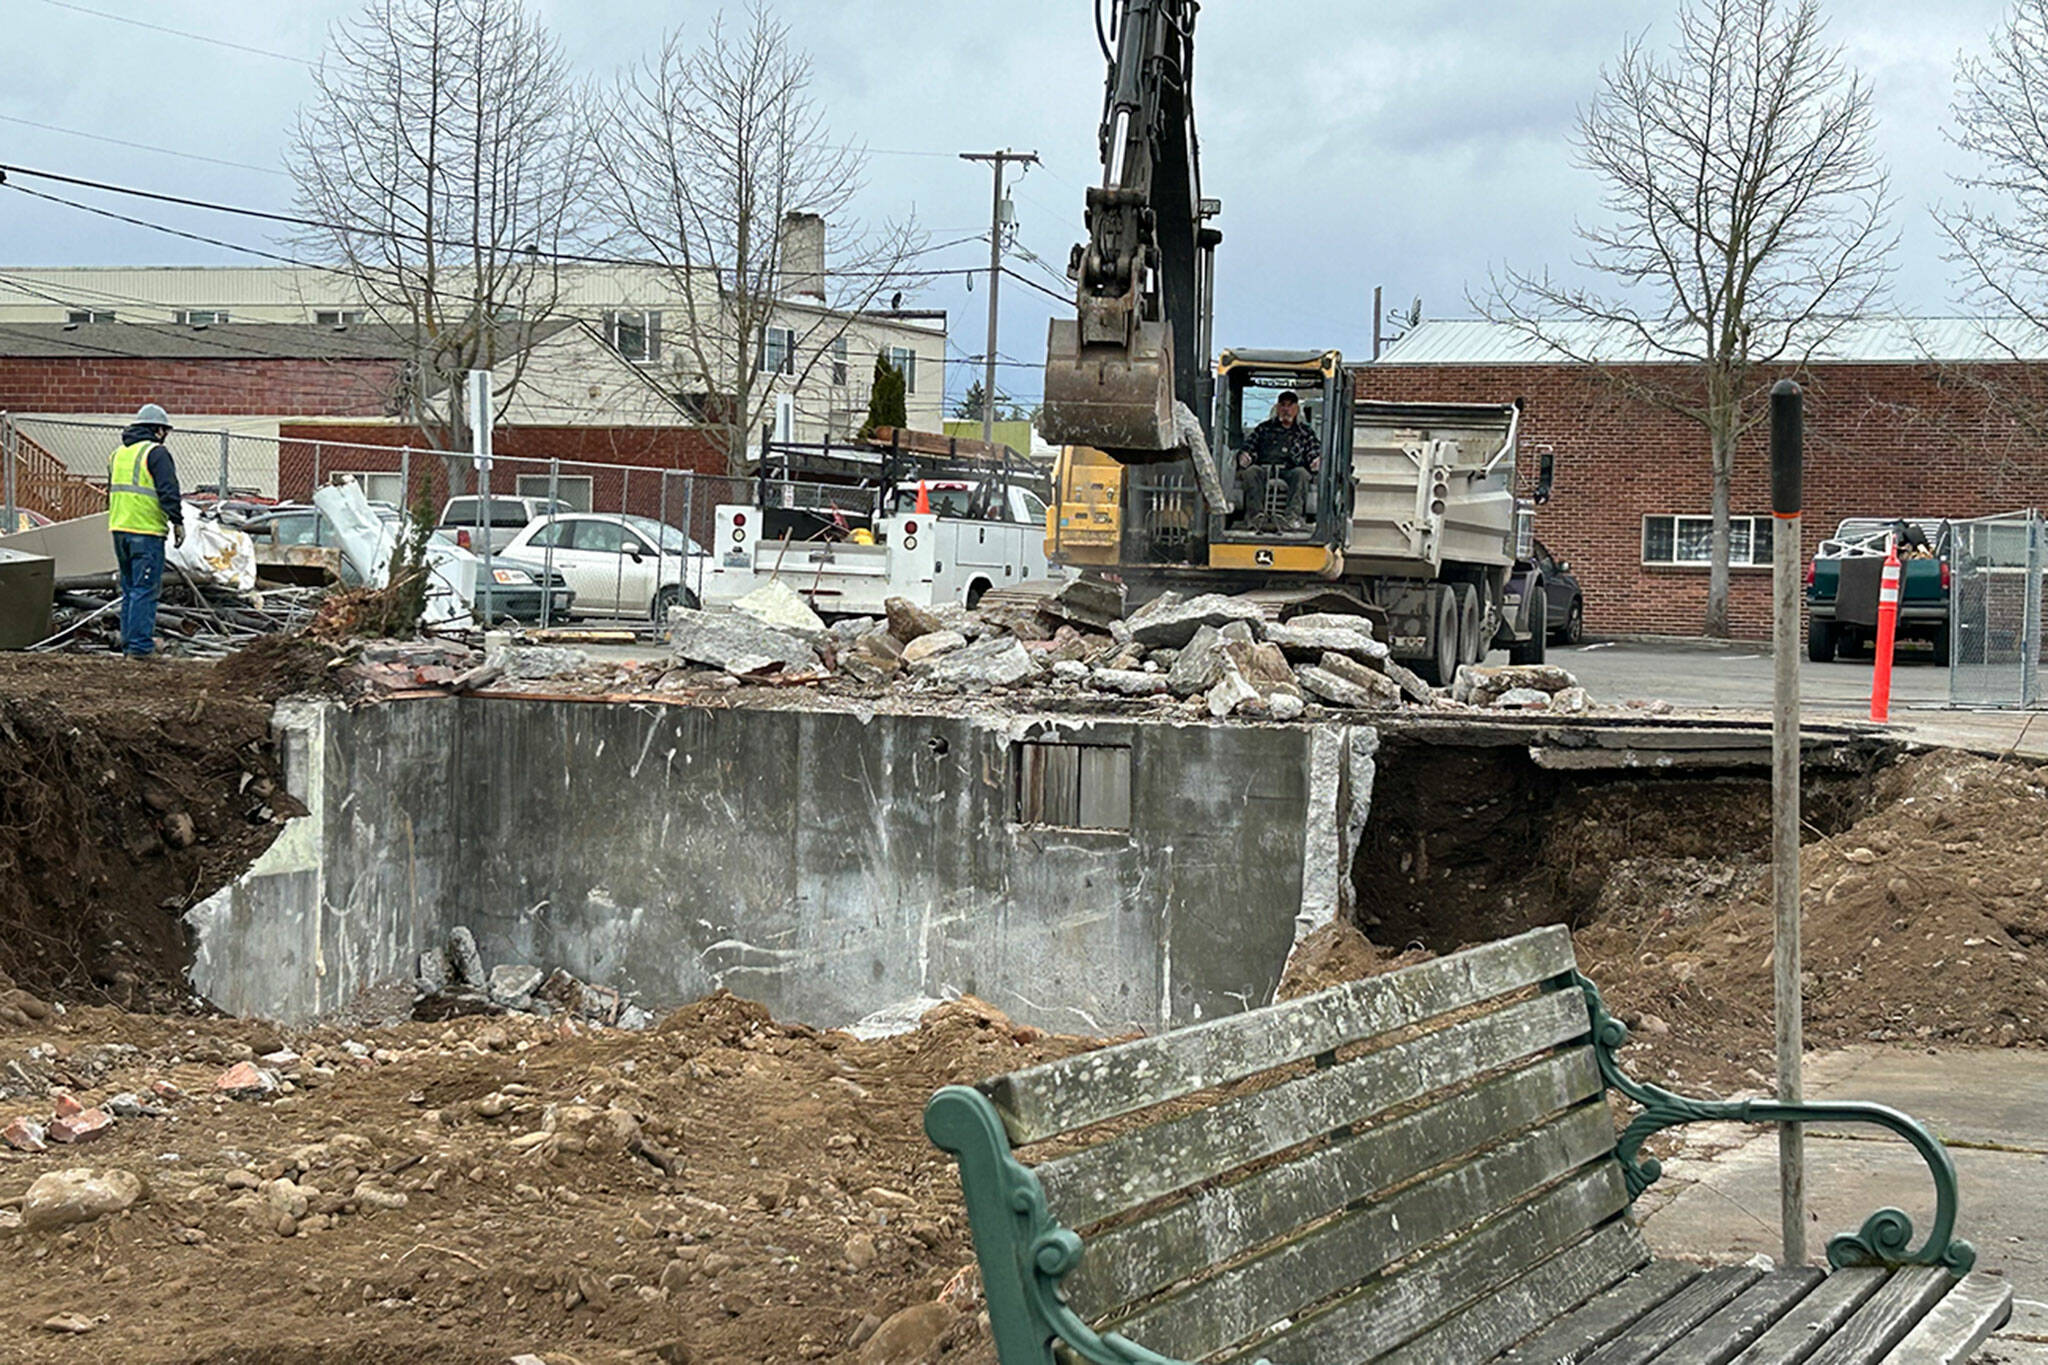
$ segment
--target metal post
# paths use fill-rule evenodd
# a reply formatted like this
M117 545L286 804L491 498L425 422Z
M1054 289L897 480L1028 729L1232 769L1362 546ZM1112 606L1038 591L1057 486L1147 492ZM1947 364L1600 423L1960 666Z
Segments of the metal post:
M962 160L991 162L993 186L990 238L989 294L982 424L982 438L985 445L993 446L998 340L999 292L1003 252L1003 180L1006 164L1013 161L1025 165L1038 164L1036 153L1019 154L1006 149L1001 152L962 154Z
M547 629L551 621L553 558L556 536L550 533L546 538L544 553L541 618L541 629ZM549 465L548 520L551 528L556 522L558 510L560 463L559 458L550 458Z
M0 412L0 507L4 507L4 521L0 521L0 534L14 534L19 528L16 501L16 467L18 459L18 445L14 423L10 414Z
M614 601L620 603L621 612L624 616L623 587L623 567L626 557L624 550L625 537L633 536L634 532L625 526L625 518L630 515L629 491L630 487L630 471L621 470L621 491L619 515L621 523L622 551L618 558L615 576Z
M1779 1102L1793 1104L1803 1100L1803 1004L1801 992L1800 845L1801 767L1799 641L1803 505L1803 394L1796 382L1781 379L1771 393L1774 576L1773 873L1775 919L1773 959ZM1795 1123L1780 1126L1781 1226L1785 1266L1806 1264L1803 1132Z
M685 474L685 498L684 521L686 547L685 552L687 557L688 546L694 539L694 492L695 474ZM690 569L694 566L698 572L697 582L692 587L692 592L698 599L701 608L703 587L702 576L702 566L692 558L686 558L685 579L689 576ZM720 547L713 545L712 549L715 553Z
M409 519L416 501L410 486L410 467L412 450L407 444L401 451L401 510Z
M218 502L224 504L229 496L230 466L230 449L231 437L229 432L224 430L219 433L220 443Z
M668 484L670 471L663 467L659 476L657 522L660 528L657 543L657 573L656 577L657 597L664 583L665 573L665 544L668 527ZM677 600L680 606L689 561L686 552L679 567ZM655 634L658 641L665 621L655 620Z
M2022 706L2031 707L2040 703L2040 667L2043 639L2043 586L2044 560L2044 530L2041 515L2036 511L2027 515L2027 549L2020 693Z
M471 430L478 488L478 516L481 551L480 579L477 587L480 598L487 590L485 585L494 583L489 519L489 505L491 490L492 430L492 373L486 369L469 371ZM490 612L485 612L485 626L491 625Z

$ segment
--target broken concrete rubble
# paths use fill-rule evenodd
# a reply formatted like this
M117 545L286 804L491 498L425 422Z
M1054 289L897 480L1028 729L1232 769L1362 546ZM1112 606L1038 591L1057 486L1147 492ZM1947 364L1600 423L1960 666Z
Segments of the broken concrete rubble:
M1460 704L1486 706L1498 704L1510 691L1525 690L1540 692L1547 698L1565 689L1578 687L1577 678L1561 667L1540 664L1492 667L1468 665L1459 668L1452 684L1451 698Z
M1219 630L1234 622L1257 623L1264 621L1264 612L1258 604L1244 599L1215 594L1203 594L1184 600L1169 591L1132 613L1127 619L1131 640L1147 648L1185 646L1204 624Z
M822 637L826 632L826 624L797 593L779 579L772 580L735 601L733 605L734 610L768 626L813 638Z
M903 647L901 657L904 664L915 669L956 650L964 648L968 642L964 634L948 629L941 629L920 634Z
M1036 674L1039 668L1018 639L1006 636L989 638L947 653L928 665L926 675L931 681L965 687L997 687L1010 686Z
M1371 638L1368 625L1364 631L1326 626L1304 626L1297 623L1268 624L1264 630L1265 639L1282 650L1289 660L1296 662L1315 662L1327 653L1342 654L1368 664L1384 663L1390 655L1390 647Z
M713 666L742 677L777 669L806 672L818 669L821 663L809 643L785 629L769 625L737 612L709 612L677 607L671 614L671 652L677 661Z
M891 597L885 603L889 632L901 643L906 645L921 637L944 629L943 623L930 611L902 597Z

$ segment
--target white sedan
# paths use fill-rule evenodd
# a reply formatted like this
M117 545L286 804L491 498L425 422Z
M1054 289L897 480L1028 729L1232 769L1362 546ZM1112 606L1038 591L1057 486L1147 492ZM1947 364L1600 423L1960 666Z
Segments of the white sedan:
M604 513L564 513L530 522L502 549L505 555L551 564L574 591L576 614L644 618L664 623L670 606L698 606L708 553L676 528L647 517Z

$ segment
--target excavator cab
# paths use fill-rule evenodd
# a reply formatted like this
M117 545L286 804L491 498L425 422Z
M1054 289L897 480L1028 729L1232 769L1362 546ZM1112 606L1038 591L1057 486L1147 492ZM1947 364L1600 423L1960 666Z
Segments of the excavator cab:
M1352 390L1339 352L1226 350L1218 365L1213 449L1233 510L1210 520L1211 564L1234 562L1250 548L1252 566L1280 566L1271 551L1285 547L1308 552L1284 556L1293 568L1343 546L1352 511L1353 486L1351 476ZM1317 454L1308 475L1299 525L1288 520L1286 504L1291 492L1287 478L1269 475L1262 480L1244 458L1260 424L1276 420L1280 395L1291 392L1300 398L1300 422L1313 436ZM1262 488L1266 501L1253 506Z

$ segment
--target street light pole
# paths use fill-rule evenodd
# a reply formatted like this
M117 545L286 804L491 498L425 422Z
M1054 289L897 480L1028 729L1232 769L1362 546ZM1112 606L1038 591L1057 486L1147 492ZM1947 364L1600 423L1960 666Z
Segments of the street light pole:
M991 163L993 190L990 232L989 294L982 423L983 443L992 449L994 444L994 412L996 389L997 344L999 308L999 284L1002 267L1003 243L1003 181L1006 164L1012 162L1028 165L1037 164L1040 158L1034 153L1019 153L1006 149L998 152L960 154L963 160Z

